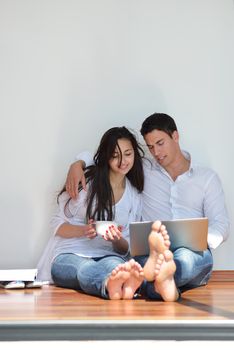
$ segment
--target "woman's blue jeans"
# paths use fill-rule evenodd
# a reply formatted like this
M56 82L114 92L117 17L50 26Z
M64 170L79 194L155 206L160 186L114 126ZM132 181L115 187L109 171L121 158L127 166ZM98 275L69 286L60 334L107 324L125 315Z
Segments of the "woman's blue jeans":
M108 294L106 290L105 283L108 277L111 273L114 268L120 264L125 262L124 258L117 256L107 256L99 258L89 258L83 257L73 254L65 253L57 256L52 263L51 272L54 282L57 286L79 290L91 295L100 296L108 300Z
M197 252L190 250L186 248L179 248L173 251L175 264L176 264L176 271L174 277L176 285L181 292L190 289L203 285L207 284L212 272L213 262L213 258L210 250L208 249L202 252ZM140 291L142 295L151 299L160 299L160 296L155 292L154 288L154 284L151 282L144 282ZM139 256L134 259L139 262L142 267L146 263L148 256Z

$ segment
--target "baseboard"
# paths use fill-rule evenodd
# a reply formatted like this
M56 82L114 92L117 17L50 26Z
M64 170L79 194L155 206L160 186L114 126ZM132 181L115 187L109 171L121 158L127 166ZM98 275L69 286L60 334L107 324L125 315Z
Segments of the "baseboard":
M212 273L212 275L210 281L213 282L234 282L234 270L214 270Z

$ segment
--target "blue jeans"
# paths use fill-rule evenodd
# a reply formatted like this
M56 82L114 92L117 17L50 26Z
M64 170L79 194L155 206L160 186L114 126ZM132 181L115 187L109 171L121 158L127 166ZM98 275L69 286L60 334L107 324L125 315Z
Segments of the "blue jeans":
M83 257L73 254L65 253L57 256L52 263L51 272L54 282L57 286L79 290L91 295L100 296L108 300L108 294L105 287L105 283L108 277L111 273L114 268L120 264L125 262L124 258L117 256L107 256L99 258L89 258Z
M190 250L186 248L178 248L173 252L174 256L174 260L176 265L176 271L174 277L176 285L181 292L190 289L195 288L199 286L207 284L212 272L213 262L213 258L210 250L208 249L202 252L197 252ZM161 298L158 293L155 292L154 288L154 284L151 282L144 282L141 288L140 293L145 296L151 299L159 299ZM136 256L135 260L139 262L142 267L146 263L148 256Z

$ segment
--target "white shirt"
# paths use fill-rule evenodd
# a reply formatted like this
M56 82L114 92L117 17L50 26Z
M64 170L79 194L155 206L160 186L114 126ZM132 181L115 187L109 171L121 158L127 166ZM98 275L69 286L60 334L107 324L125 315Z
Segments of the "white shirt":
M209 228L208 229L208 246L214 249L220 245L228 236L229 226L229 220L225 203L225 200L221 182L217 174L209 168L194 164L190 160L190 166L189 170L181 175L174 181L166 171L153 159L151 164L147 159L144 163L145 184L143 194L143 205L142 220L154 220L157 218L161 220L167 220L185 218L208 217ZM190 155L186 152L183 152L187 159L191 159Z
M69 239L58 236L57 243L55 247L54 256L64 253L73 253L85 257L100 257L111 254L118 255L115 251L114 253L111 241L106 241L99 235L92 239L86 237L70 238ZM126 186L123 194L120 200L115 205L115 214L114 221L119 225L123 225L122 235L129 243L129 223L132 221L138 221L141 217L141 196L136 189L132 187L128 179L126 179ZM66 191L59 197L59 207L57 213L52 217L51 224L54 233L55 235L61 225L66 222L75 225L86 225L86 210L87 206L86 204L87 192L83 190L79 192L79 196L77 200L70 199L69 204L69 212L71 213L71 217L67 217L64 212L64 208L67 201L70 197Z
M224 195L221 182L217 174L212 169L192 163L191 157L188 152L183 151L186 158L190 160L190 167L188 171L181 175L174 181L163 167L162 167L153 159L150 161L144 159L144 167L145 183L142 201L142 221L167 220L185 218L208 217L209 226L208 231L208 246L214 249L220 245L228 237L230 224L226 207ZM85 161L86 165L92 164L92 159L89 152L83 152L78 155L77 159L81 159Z
M87 192L82 189L77 200L70 200L68 207L70 215L68 217L64 212L65 205L70 197L66 191L60 196L58 209L54 216L52 217L51 224L53 232L53 236L48 243L37 266L38 270L37 278L41 280L48 280L52 282L51 273L51 264L55 257L63 253L72 253L80 256L92 258L93 257L100 257L108 255L121 255L113 250L112 242L104 240L99 234L93 240L85 237L73 238L66 238L56 235L59 227L64 223L69 223L73 225L86 225L86 202ZM126 186L122 197L115 205L115 214L114 221L119 225L123 226L122 236L129 242L129 223L133 221L139 221L142 213L142 197L134 187L130 183L128 179L126 179Z

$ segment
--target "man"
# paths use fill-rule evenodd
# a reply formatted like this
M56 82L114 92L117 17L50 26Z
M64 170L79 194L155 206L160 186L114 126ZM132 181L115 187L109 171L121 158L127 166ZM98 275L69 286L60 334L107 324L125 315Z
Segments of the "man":
M189 153L181 150L179 143L179 134L174 120L168 114L156 113L146 118L141 127L141 133L153 158L150 162L145 160L144 164L145 184L143 194L143 208L142 221L166 220L196 217L208 217L209 224L208 233L208 249L201 252L197 252L184 248L176 249L173 253L176 266L176 271L174 275L176 286L182 290L188 289L203 285L207 283L210 277L212 270L213 262L211 250L216 248L228 237L229 221L225 203L224 195L219 177L213 170L193 163ZM81 166L75 163L70 168L67 180L67 190L73 197L77 195L78 179L77 170ZM143 293L150 298L156 298L157 296L151 283L146 283L143 289ZM139 257L138 260L143 266L145 264L147 257ZM84 178L82 182L84 186Z

